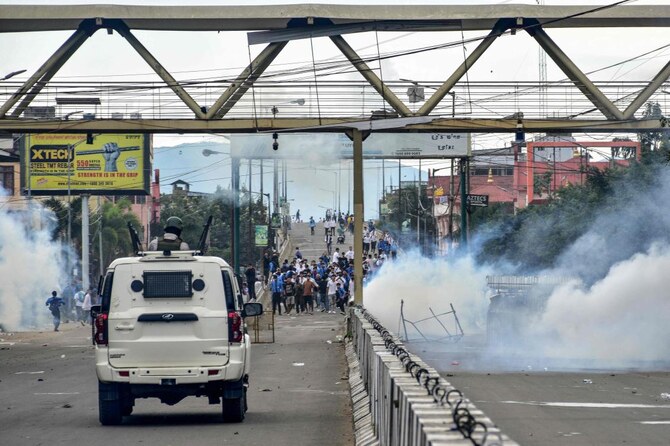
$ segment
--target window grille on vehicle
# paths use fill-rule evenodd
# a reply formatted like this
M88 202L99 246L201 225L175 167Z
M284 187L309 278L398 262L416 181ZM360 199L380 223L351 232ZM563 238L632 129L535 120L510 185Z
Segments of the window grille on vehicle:
M143 293L144 298L189 298L193 296L192 287L192 272L190 271L145 271L143 275L144 284Z

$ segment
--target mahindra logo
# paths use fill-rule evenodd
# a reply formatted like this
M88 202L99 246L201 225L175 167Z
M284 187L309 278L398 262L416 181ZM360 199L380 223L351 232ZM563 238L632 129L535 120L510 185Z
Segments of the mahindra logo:
M163 314L162 317L163 320L172 320L174 318L174 314L170 313L165 313L167 314Z

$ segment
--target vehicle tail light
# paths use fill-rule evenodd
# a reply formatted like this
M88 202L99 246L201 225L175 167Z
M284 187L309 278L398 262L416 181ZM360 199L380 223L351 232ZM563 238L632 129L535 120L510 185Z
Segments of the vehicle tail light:
M242 342L243 337L242 324L242 318L237 312L231 311L228 315L229 338L229 342Z
M95 344L100 345L108 345L108 316L105 312L97 315L94 325L94 340Z
M121 370L123 371L119 371L119 376L124 377L129 377L129 371L127 370Z

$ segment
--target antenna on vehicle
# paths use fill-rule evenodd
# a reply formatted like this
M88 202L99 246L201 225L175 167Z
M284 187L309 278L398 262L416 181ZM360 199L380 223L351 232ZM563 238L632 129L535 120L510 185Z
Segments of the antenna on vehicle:
M141 243L137 232L130 221L127 224L130 235L130 237L133 247L134 254L139 256L142 251L141 247Z
M207 220L206 224L204 226L197 246L197 250L201 255L205 255L208 248L207 242L208 240L208 234L212 223L213 217L210 215Z

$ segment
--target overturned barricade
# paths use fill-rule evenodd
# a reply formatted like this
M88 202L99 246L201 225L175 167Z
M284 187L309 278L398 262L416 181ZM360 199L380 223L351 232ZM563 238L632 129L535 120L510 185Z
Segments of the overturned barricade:
M347 354L349 361L356 441L356 445L409 446L476 445L517 445L506 436L456 388L439 376L438 372L405 349L400 339L383 327L372 315L362 308L351 308L350 313L348 331L351 337L347 347Z

